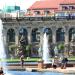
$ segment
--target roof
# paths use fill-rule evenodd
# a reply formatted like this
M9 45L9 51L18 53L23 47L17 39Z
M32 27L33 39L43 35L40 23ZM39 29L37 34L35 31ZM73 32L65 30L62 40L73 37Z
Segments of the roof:
M65 0L60 4L75 4L75 0Z
M42 0L40 1L36 1L33 5L28 8L29 9L38 9L51 8L58 8L60 4L67 3L75 3L75 0Z

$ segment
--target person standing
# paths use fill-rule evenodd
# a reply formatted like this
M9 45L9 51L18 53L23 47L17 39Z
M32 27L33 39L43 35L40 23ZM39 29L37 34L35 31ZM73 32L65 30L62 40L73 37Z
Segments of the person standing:
M55 70L57 68L59 64L59 60L57 56L56 55L52 61L52 66Z
M4 75L3 68L1 66L0 71L0 75Z
M61 65L61 69L65 69L68 61L67 57L63 57Z
M25 56L21 55L20 60L22 68L23 68L24 64L24 57Z

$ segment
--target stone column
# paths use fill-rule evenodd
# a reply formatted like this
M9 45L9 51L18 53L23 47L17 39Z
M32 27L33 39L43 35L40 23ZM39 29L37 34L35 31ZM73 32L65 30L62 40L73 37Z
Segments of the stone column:
M7 31L4 27L3 29L3 41L6 48L7 45Z
M43 31L43 27L42 27L38 30L40 30L40 38L39 49L38 51L39 57L42 57L43 53L42 51L43 41L43 34L44 36Z
M28 44L31 44L31 34L32 30L31 27L29 27L27 28L28 34Z
M65 27L65 44L68 44L69 40L69 36L68 27Z
M40 28L40 45L44 44L43 43L43 28Z
M56 26L52 27L52 40L53 44L56 44L56 27L54 27Z
M65 44L68 44L69 40L68 30L67 32L66 30L65 35Z
M18 45L19 43L19 33L18 29L15 29L15 44Z
M2 36L4 46L5 52L7 55L7 57L9 57L8 52L8 47L7 36L7 29L3 27L3 38Z
M68 49L69 51L68 47L69 49L69 36L68 27L65 27L65 46L64 55L67 56L68 56L68 51L69 53Z

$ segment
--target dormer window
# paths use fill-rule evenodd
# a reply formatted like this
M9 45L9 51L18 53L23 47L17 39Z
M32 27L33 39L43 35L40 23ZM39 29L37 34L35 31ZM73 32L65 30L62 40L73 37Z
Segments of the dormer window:
M75 7L73 6L69 6L70 11L71 10L75 9Z
M51 12L49 11L45 11L44 10L45 14L49 14Z
M40 15L40 11L34 11L36 15Z
M62 10L68 10L68 7L66 6L62 6Z

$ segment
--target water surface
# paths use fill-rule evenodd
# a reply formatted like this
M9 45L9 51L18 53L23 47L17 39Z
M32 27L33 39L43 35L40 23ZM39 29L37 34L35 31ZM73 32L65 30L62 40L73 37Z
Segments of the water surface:
M33 72L21 71L8 71L7 74L5 72L5 75L64 75L65 74L54 72L56 73L52 72Z

